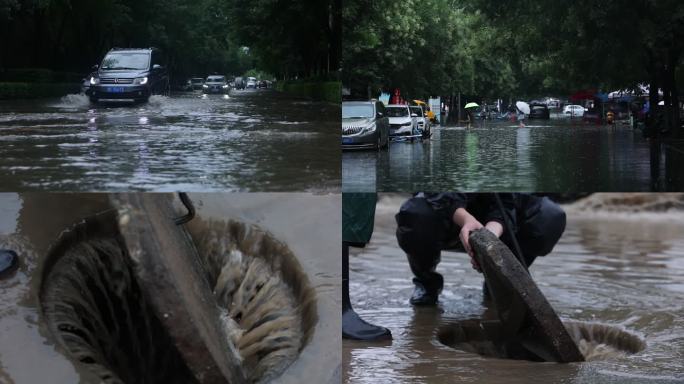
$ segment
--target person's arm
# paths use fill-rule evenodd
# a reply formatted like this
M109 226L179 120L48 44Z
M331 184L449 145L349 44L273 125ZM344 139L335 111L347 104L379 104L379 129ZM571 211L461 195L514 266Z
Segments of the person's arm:
M469 236L471 231L479 229L484 226L464 208L459 208L455 210L452 218L453 222L461 228L459 235L459 237L466 251L470 257L471 264L474 269L481 273L481 269L475 258L472 249L469 244ZM503 227L498 221L489 221L484 227L493 233L499 238L503 232Z

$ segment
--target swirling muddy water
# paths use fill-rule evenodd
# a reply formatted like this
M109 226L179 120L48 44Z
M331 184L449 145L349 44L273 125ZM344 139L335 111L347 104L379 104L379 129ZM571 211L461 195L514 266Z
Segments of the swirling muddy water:
M445 285L438 308L413 308L407 303L412 291L411 274L405 256L396 243L394 215L407 195L382 195L377 207L375 229L371 242L365 249L354 249L350 265L350 285L352 302L357 310L366 320L389 327L394 337L390 343L371 343L343 340L344 382L357 383L449 383L458 382L481 383L665 383L684 382L684 218L681 195L653 195L609 194L593 196L565 207L568 217L567 229L551 254L536 260L530 271L534 279L575 339L585 343L579 347L588 355L587 362L564 364L534 362L486 357L466 348L456 349L439 342L438 332L470 319L487 318L488 312L482 303L482 276L473 270L465 254L444 251L438 270L445 276Z
M640 131L625 125L619 125L615 128L582 123L579 119L556 118L549 120L530 120L524 129L508 121L478 121L470 128L459 126L436 127L430 140L422 142L391 142L388 151L349 151L342 154L343 192L386 192L424 190L458 190L470 192L505 191L536 191L559 192L594 191L681 191L684 187L681 169L684 162L684 151L663 145L659 160L652 159L649 144Z
M252 191L338 191L340 182L339 151L331 150L339 147L340 105L294 99L271 90L232 91L230 95L201 95L197 93L178 93L169 97L153 96L148 104L91 105L85 95L68 95L60 99L0 102L0 191L28 190L69 191Z
M309 285L315 293L315 301L307 300L315 312L309 315L305 338L298 351L284 363L267 362L285 371L273 382L280 383L300 383L306 377L322 383L340 382L340 284L339 259L341 200L339 195L318 196L307 193L285 194L190 194L199 215L188 224L195 235L204 233L202 223L214 223L211 228L229 219L261 228L287 247L297 260L297 271L307 276ZM62 231L83 218L111 208L106 195L94 194L27 194L0 193L0 247L17 250L22 260L19 269L10 277L0 281L0 353L0 383L91 383L99 380L81 364L74 364L54 342L54 338L39 311L38 293L46 252L54 243ZM113 270L112 274L120 281L125 275ZM276 296L284 293L277 291L268 291ZM125 289L132 291L135 287L127 284ZM317 233L315 239L308 235L313 232ZM184 209L178 203L178 214ZM146 335L151 340L155 340L154 335ZM250 269L247 263L245 273Z

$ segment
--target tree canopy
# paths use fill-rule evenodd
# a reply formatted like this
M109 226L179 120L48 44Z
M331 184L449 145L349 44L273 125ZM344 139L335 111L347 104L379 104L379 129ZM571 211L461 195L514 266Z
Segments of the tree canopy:
M634 88L641 83L650 83L656 71L663 80L669 77L666 71L676 71L681 66L684 25L684 9L677 0L622 0L561 2L550 0L409 0L400 3L387 0L347 0L344 4L343 15L344 41L343 82L357 94L365 94L368 88L399 87L415 97L443 94L455 90L484 97L567 95L577 90L587 88L609 90Z
M168 56L170 65L177 76L212 73L240 74L250 69L264 70L279 77L307 77L336 72L339 66L339 0L302 0L296 1L274 0L249 1L243 0L197 0L192 2L176 0L0 0L0 68L45 68L70 71L86 71L112 47L158 47Z

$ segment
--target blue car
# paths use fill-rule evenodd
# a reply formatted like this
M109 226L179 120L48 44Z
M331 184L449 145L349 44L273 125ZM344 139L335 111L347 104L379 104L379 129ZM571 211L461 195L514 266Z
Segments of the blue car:
M169 76L161 52L155 48L133 49L124 49L114 48L108 52L100 65L95 67L96 71L90 78L90 86L88 90L88 95L91 102L96 103L105 100L132 100L136 102L148 101L150 96L154 94L168 94L170 90Z

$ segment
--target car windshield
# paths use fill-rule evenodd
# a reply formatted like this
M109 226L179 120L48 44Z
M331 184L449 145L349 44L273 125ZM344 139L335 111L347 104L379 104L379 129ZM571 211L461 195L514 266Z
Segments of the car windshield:
M408 109L409 108L401 107L390 107L386 108L387 117L405 117L409 116Z
M150 54L148 52L142 53L132 53L117 52L113 53L109 53L102 61L101 69L110 70L143 70L148 68L150 58Z
M374 110L372 105L344 105L343 103L342 110L342 118L370 118L374 117Z
M225 78L222 76L211 76L207 78L207 82L210 83L220 83L225 82Z
M535 110L543 110L546 108L543 106L533 106L532 109Z
M192 81L192 83L203 83L204 81L204 79L200 78L194 78L190 81Z
M422 108L420 107L410 107L412 114L417 114L419 118L420 117L423 117Z

